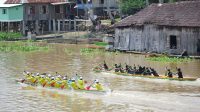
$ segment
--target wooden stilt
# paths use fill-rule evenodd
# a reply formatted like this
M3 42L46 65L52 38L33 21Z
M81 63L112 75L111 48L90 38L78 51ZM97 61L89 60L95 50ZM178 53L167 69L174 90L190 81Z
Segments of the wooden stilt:
M60 33L60 25L61 21L59 19L58 21L58 33Z
M49 32L53 31L51 29L51 20L48 21L49 25L48 28L49 26Z
M35 23L35 30L38 35L39 33L39 20L36 20Z
M55 34L56 32L56 22L54 18L53 20L53 30Z
M7 30L9 33L10 29L10 22L8 22L8 28Z
M74 19L74 31L76 31L76 19Z
M1 33L3 30L2 31L3 28L3 22L1 22Z

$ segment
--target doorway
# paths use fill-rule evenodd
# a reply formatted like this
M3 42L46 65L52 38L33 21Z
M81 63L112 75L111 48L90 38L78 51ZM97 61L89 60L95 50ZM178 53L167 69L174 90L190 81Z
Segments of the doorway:
M199 56L200 54L200 39L198 39L197 42L197 52Z
M170 35L170 49L177 49L177 36L173 35Z

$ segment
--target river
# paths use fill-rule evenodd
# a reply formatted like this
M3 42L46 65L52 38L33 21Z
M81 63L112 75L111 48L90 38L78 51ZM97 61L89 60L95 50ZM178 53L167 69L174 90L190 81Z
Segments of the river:
M108 64L110 66L116 63L126 63L132 65L143 65L155 68L160 74L164 74L165 67L172 68L177 67L181 67L185 76L194 77L200 77L200 60L194 60L189 62L179 63L168 63L147 61L143 55L126 54L118 53L103 53L96 55L81 55L80 49L88 45L76 45L54 44L50 44L53 50L42 52L43 51L25 53L21 52L14 52L0 53L0 101L0 111L3 112L32 112L30 111L39 112L43 111L48 112L97 112L199 112L200 108L200 79L193 81L175 81L156 79L134 78L135 77L120 76L109 73L96 73L92 71L92 68L105 60ZM105 87L113 90L113 92L103 93L99 93L77 92L68 90L50 89L39 87L30 87L15 82L15 79L23 77L22 73L24 70L43 73L44 72L53 73L58 72L72 77L76 73L82 75L84 79L90 83L97 78Z

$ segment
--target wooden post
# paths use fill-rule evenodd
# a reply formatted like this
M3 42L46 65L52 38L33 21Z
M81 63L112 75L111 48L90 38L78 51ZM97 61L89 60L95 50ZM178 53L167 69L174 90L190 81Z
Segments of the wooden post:
M9 33L10 29L10 22L8 22L8 29L7 29Z
M56 31L56 22L54 18L53 20L53 28L54 34Z
M76 31L76 19L74 19L74 31Z
M24 36L26 32L24 31L26 30L25 27L25 21L22 21L22 32Z
M63 18L62 23L62 31L65 31L65 20Z
M39 33L39 20L36 20L35 23L35 30L38 35Z
M69 32L71 29L71 19L69 19Z
M49 20L48 23L49 23L48 28L49 26L49 32L53 31L51 29L51 20Z
M60 27L61 29L60 25L61 21L59 19L58 21L58 33L60 33Z
M1 30L2 32L3 23L2 21L1 24Z

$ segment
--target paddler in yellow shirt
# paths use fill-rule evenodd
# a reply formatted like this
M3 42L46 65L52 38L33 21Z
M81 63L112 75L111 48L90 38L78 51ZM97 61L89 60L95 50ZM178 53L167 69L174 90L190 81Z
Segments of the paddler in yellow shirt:
M61 77L62 79L61 75L58 75L55 79L55 86L56 88L60 88L61 86Z
M99 91L103 90L103 87L99 82L97 78L95 81L94 89L95 88Z
M51 87L55 87L55 84L56 82L54 77L51 77L51 81L49 83L50 88Z
M64 77L63 78L61 82L61 89L68 89L69 88L68 84L68 80L66 76Z
M40 85L44 87L46 84L45 76L43 75L41 75L39 80L38 81Z
M34 83L37 83L41 77L39 73L36 73L35 79Z
M72 89L76 90L80 89L79 88L76 83L74 78L72 78L72 80L70 81L72 81L70 85L71 85Z
M36 79L34 74L33 74L28 78L28 82L34 84L36 80Z
M81 76L78 80L78 85L79 89L84 90L85 88L85 83L82 77Z

